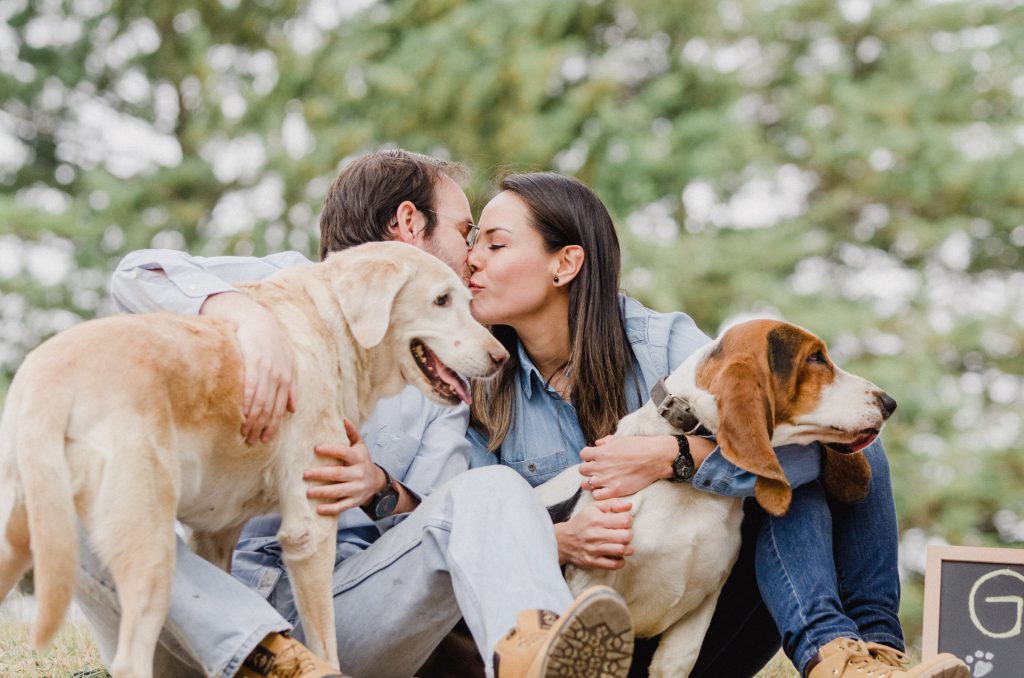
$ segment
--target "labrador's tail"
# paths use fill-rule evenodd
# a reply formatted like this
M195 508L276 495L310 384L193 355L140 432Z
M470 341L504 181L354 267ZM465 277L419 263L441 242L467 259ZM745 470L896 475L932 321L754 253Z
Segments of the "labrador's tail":
M0 499L0 527L6 523L8 541L27 541L34 570L34 582L38 608L30 639L38 649L49 644L64 618L72 598L77 567L76 517L71 475L65 456L65 439L72 403L72 394L45 387L46 380L33 378L34 364L26 360L11 386L0 430L0 459L6 477L12 470L16 476L13 500ZM12 543L15 559L28 555L17 543ZM3 484L9 483L11 479L4 477ZM9 584L0 578L0 585ZM13 455L15 464L8 463Z

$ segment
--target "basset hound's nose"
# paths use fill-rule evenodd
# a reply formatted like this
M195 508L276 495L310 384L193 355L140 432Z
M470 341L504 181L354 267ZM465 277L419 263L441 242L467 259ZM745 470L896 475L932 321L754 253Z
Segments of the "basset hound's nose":
M878 396L877 396L879 404L886 419L888 419L897 408L897 402L885 392L879 392Z

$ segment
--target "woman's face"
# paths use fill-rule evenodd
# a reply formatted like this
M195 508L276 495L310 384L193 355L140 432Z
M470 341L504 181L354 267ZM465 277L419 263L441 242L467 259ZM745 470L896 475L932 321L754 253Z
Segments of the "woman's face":
M468 262L471 271L470 288L473 294L471 309L475 319L484 324L499 324L515 326L517 320L527 318L542 309L558 292L552 281L558 264L557 253L547 253L541 234L531 226L529 209L522 199L512 192L504 191L491 200L483 209L479 220L480 235L469 255Z

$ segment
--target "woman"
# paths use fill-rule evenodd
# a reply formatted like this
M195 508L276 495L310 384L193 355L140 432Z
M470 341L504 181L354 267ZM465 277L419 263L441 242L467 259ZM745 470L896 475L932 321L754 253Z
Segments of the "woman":
M618 293L619 249L612 221L600 200L582 183L553 173L510 175L480 215L480 236L468 258L474 317L491 327L512 355L495 380L475 385L472 431L475 465L499 463L512 467L535 486L582 460L581 474L599 502L556 527L560 561L583 567L616 569L632 554L628 495L673 474L673 462L683 452L675 437L609 438L619 418L643 403L653 384L708 339L684 313L659 314ZM693 676L753 676L781 645L803 675L853 676L857 670L895 676L968 676L966 666L951 656L907 672L898 614L897 533L887 462L879 444L865 451L874 471L871 492L860 504L839 507L826 498L817 480L821 456L794 447L777 450L794 490L793 507L783 518L769 517L748 500L742 553L722 594ZM729 464L705 438L687 437L696 472L693 486L721 494L752 496L754 477Z

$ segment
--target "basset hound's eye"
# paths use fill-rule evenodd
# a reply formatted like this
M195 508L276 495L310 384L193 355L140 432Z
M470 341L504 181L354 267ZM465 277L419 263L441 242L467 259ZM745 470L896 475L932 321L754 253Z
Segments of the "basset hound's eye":
M807 363L812 364L819 364L824 365L828 363L822 351L818 350L811 354L807 358Z
M449 305L450 301L450 296L447 292L437 297L434 301L435 305L442 307Z

